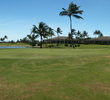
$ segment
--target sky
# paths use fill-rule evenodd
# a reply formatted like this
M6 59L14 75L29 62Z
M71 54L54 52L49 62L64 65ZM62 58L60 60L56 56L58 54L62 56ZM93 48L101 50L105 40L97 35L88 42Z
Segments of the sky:
M110 5L110 0L0 0L0 38L6 35L8 36L8 40L12 40L16 41L17 40L22 39L28 35L29 35L33 26L31 25L36 25L37 27L39 22L43 22L47 24L49 26L56 30L58 26L59 27L62 29L63 33L63 34L59 36L68 36L68 32L70 31L69 25L70 27L69 17L67 16L59 16L59 14L62 10L62 8L68 9L69 4L72 2L78 5L79 6L81 6L79 10L83 10L84 11L82 15L79 15L84 18L84 20L80 19L75 19L77 18L72 17L72 21L73 27L77 32L78 30L82 32L85 31L87 31L89 36L91 37L95 37L92 33L96 30L100 30L103 34L105 36L110 36L110 31L109 33L110 27Z

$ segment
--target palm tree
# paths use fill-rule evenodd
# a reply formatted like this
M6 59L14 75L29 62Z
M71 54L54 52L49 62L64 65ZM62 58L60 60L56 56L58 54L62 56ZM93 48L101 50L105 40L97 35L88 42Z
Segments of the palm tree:
M82 17L77 14L82 14L83 12L83 10L79 10L80 6L78 6L72 2L69 4L69 5L68 9L63 8L62 7L63 11L61 11L59 15L62 16L68 16L70 19L70 34L72 34L72 20L71 16L72 16L78 19L84 19Z
M52 35L53 37L54 35L54 30L50 27L49 27L47 35L48 36L51 38L50 41L50 45L51 43Z
M8 38L5 34L4 38L0 38L0 39L2 42L6 39L8 39Z
M5 39L4 38L0 38L1 41L3 42Z
M83 30L83 35L84 39L86 37L88 37L88 32L84 31Z
M98 37L103 36L103 35L100 30L96 30L93 34L96 35L98 35Z
M73 36L69 31L68 35L69 39L69 44L71 44L70 40L72 40Z
M33 48L35 46L37 42L36 39L36 38L39 36L35 34L31 34L26 36L29 38L30 42L30 43L32 46Z
M76 31L75 29L72 29L71 34L69 31L68 36L70 39L73 39L73 35L77 35L76 34L75 30Z
M103 35L104 34L100 33L99 37L103 37Z
M54 35L54 31L50 26L48 29L47 36L52 37Z
M58 42L59 40L59 34L62 34L62 31L60 27L57 27L57 32L56 30L58 37ZM59 46L59 41L58 44Z
M34 33L38 35L39 37L40 35L41 43L40 48L42 48L43 41L44 40L42 39L47 37L48 29L49 28L44 22L40 22L37 28L36 25L33 25L33 27L31 33Z
M8 38L5 34L4 39L8 39Z
M74 29L72 29L71 33L72 37L73 40L73 36L75 35L76 37L76 30Z
M79 30L76 35L77 35L76 37L78 40L81 34L81 32Z

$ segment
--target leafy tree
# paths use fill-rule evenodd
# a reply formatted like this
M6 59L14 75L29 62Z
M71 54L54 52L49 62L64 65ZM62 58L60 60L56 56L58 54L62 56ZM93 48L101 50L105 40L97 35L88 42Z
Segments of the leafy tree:
M48 33L48 28L49 28L44 22L40 22L37 28L36 24L35 26L34 24L33 27L31 31L31 32L36 34L36 35L40 36L41 42L40 48L42 48L43 40L43 38L46 38Z
M59 15L62 16L68 16L70 20L70 34L72 34L72 17L71 19L72 16L78 19L84 19L82 17L77 14L82 14L83 12L83 10L79 10L80 6L78 6L72 2L69 4L69 5L68 9L63 8L62 7L63 11L61 11Z

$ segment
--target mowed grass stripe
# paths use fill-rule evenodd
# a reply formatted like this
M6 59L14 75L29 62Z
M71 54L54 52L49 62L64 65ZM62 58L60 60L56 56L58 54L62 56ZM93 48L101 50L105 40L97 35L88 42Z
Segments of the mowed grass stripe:
M109 100L110 98L110 82L109 78L110 74L110 67L109 59L110 61L109 53L110 55L110 50L106 48L98 49L89 49L84 49L33 49L8 49L0 50L1 57L0 58L0 99L3 100Z

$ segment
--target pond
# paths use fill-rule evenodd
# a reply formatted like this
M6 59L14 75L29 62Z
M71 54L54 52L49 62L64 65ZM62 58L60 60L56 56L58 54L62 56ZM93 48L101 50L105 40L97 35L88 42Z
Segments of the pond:
M26 48L28 47L20 46L0 46L0 50L2 48Z

